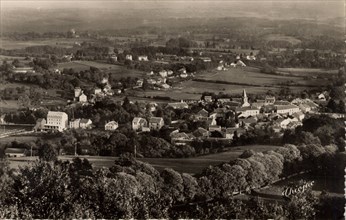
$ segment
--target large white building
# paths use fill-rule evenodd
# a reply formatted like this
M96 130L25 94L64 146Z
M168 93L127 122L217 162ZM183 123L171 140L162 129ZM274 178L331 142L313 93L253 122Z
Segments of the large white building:
M64 112L53 111L49 111L47 117L47 122L45 126L45 129L49 130L53 130L62 131L66 129L68 125L68 115Z
M295 113L300 111L299 107L295 105L291 104L290 105L286 105L276 106L277 112L279 114L286 114L291 115Z

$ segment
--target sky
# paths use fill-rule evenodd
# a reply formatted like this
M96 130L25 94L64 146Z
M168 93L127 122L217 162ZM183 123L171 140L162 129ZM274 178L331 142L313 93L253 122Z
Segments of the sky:
M97 22L102 23L124 24L121 27L123 28L127 21L136 19L140 21L148 20L156 22L168 18L193 18L250 17L272 19L310 19L323 21L328 19L341 18L345 17L345 0L216 0L150 0L58 0L0 0L1 12L1 27L4 29L26 30L33 25L49 26L53 29L65 24L66 28L70 25L82 25L87 26L89 23L98 26Z

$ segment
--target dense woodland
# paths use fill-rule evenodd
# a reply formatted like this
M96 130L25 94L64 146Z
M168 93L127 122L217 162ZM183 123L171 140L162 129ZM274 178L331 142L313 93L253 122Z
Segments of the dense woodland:
M57 152L55 147L49 144L45 144L39 150L40 160L35 162L31 167L21 167L18 171L10 170L5 159L1 159L1 177L0 218L145 218L248 218L285 216L291 219L303 218L307 220L316 216L326 218L333 216L342 216L344 199L333 198L324 193L318 197L308 190L301 194L291 197L283 203L269 203L259 200L241 200L231 195L235 192L248 191L253 188L258 188L271 183L285 176L302 171L307 171L328 174L329 178L342 174L345 166L345 159L343 154L337 153L338 149L334 145L320 146L314 144L302 145L286 145L276 150L263 153L255 153L251 151L245 151L237 160L207 168L200 174L193 176L185 173L181 174L171 169L164 169L161 173L150 165L135 160L130 157L123 157L115 162L111 168L93 169L92 165L85 159L76 158L71 162L64 162L57 160Z

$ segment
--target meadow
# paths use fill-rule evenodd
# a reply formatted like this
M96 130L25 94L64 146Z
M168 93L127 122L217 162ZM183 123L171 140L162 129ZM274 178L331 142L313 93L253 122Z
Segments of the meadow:
M289 36L278 34L270 34L266 36L263 38L267 41L286 41L292 44L293 45L295 45L301 43L301 40L298 39L291 36Z
M203 72L196 77L197 81L199 79L212 82L215 81L222 81L227 83L242 84L250 86L275 86L289 82L299 82L299 85L310 85L315 86L322 85L326 82L316 79L303 79L302 77L294 76L287 76L261 73L258 68L248 67L242 68L230 68L225 71L219 71L215 70Z
M309 76L307 77L314 76L324 76L326 77L337 74L338 72L338 70L328 70L317 68L279 68L277 69L279 73L284 73L288 74L292 76Z
M71 68L75 70L76 71L82 71L90 69L90 67L94 67L99 69L103 71L111 73L115 78L130 77L139 77L143 76L144 72L138 71L139 70L127 69L126 67L119 65L112 64L95 61L82 61L78 60L70 62L60 63L59 63L57 68L61 70L65 68Z
M228 162L237 158L241 155L243 151L247 149L251 149L255 151L260 152L277 149L280 146L258 145L250 145L248 146L242 146L231 148L225 152L207 155L198 157L188 158L138 158L138 160L148 163L155 167L156 169L161 170L165 168L171 168L179 172L183 173L192 173L190 174L200 173L202 170L211 165L216 165L221 163ZM86 158L93 164L94 168L111 167L114 163L116 157L110 157L88 156L81 156L81 158ZM25 157L21 158L9 158L11 168L18 168L18 166L25 166L31 163L29 162L37 159L37 157ZM64 160L71 160L75 157L71 156L60 156L59 159Z
M90 39L84 38L55 38L31 40L17 40L5 38L0 38L1 43L0 48L9 50L14 49L23 49L27 47L34 46L44 46L46 45L55 47L72 48L75 43L81 43L84 41L90 41Z

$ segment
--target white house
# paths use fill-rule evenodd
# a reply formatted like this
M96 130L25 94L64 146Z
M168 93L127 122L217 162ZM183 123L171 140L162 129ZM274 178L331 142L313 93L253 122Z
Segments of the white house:
M305 114L301 112L295 112L297 113L293 113L292 116L296 118L300 121L301 121L305 118Z
M79 102L83 103L87 102L87 97L83 92L79 97Z
M187 78L188 76L188 74L186 73L181 73L180 76L182 78Z
M117 129L118 127L118 123L115 121L111 121L105 124L105 130L113 131Z
M292 115L292 114L300 111L299 107L295 105L291 104L289 105L282 105L276 106L277 112L279 114L285 114Z
M131 60L132 62L132 55L127 54L125 58L127 60Z
M5 155L8 157L23 157L27 155L27 149L23 148L6 148L5 151Z
M16 67L18 68L14 68L12 71L15 73L35 73L35 71L33 67Z
M81 119L80 122L79 127L83 129L87 129L91 128L92 124L92 121L89 119Z
M237 107L236 110L237 113L239 113L241 114L237 117L244 117L246 118L250 116L255 116L259 114L260 113L259 109L255 107L250 106L248 107Z
M139 57L138 55L138 60L141 61L148 61L148 56L144 55L140 55Z
M74 90L74 97L77 98L81 95L83 91L82 90L80 87L76 87Z
M66 129L68 125L68 115L64 112L53 111L49 111L47 115L47 122L45 126L45 129L50 130L56 130L61 132L62 131Z
M185 102L177 102L173 103L167 103L169 104L165 107L170 107L174 109L188 109L189 107L187 103Z
M94 94L97 95L101 94L102 93L102 89L100 88L94 88Z
M164 78L166 78L168 76L168 72L165 70L161 70L160 72L159 70L159 75Z
M70 121L69 124L69 128L74 129L78 129L80 125L80 119L74 119Z
M318 95L318 99L321 101L326 101L326 98L324 94L322 93Z
M148 125L148 123L146 119L139 117L135 117L132 121L132 129L136 131L138 130L142 130L143 127L147 127Z
M164 125L164 121L162 117L151 117L149 121L149 126L150 130L160 130Z

